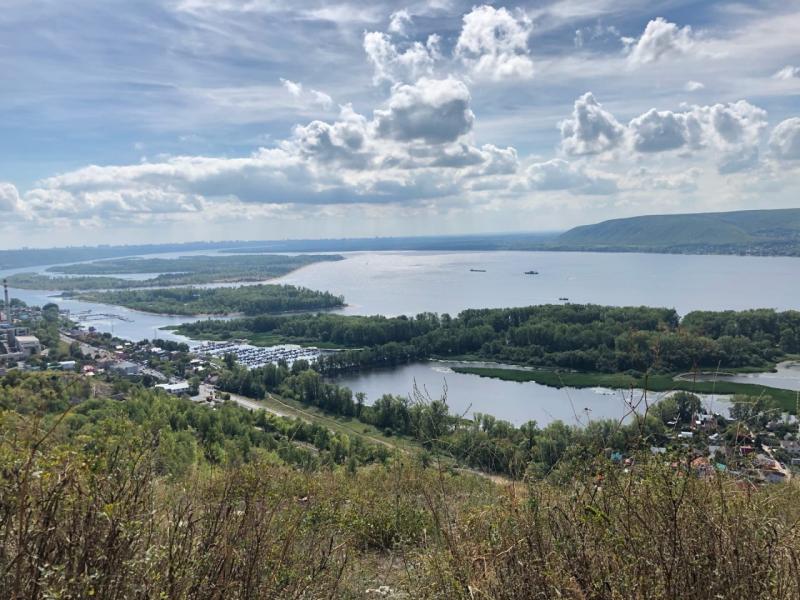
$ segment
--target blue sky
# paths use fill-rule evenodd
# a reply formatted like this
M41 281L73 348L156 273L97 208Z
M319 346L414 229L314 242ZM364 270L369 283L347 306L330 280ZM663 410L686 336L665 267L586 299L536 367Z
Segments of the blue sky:
M105 1L6 0L0 7L0 247L175 240L355 236L550 230L626 215L797 206L800 187L800 2L573 0L480 4L459 1L342 3L314 1L235 0Z

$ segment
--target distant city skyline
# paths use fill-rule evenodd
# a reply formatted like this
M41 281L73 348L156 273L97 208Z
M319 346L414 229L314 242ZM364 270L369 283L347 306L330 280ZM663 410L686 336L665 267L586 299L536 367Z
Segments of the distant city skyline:
M455 0L363 3L255 0L144 0L136 2L9 0L0 14L2 81L0 103L0 248L211 240L412 236L564 230L576 225L641 214L800 207L800 1L563 0L477 4Z

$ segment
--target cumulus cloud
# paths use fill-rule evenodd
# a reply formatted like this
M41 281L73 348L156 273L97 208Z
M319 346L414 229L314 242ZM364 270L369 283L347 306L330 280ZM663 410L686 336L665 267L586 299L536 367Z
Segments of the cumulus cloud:
M471 130L475 117L469 106L470 100L469 90L463 82L451 77L439 80L423 78L413 85L398 85L393 88L387 109L375 111L378 132L383 136L401 141L420 140L435 144L454 141Z
M664 18L658 17L648 23L641 37L637 40L631 40L626 49L628 53L628 62L633 66L641 66L656 62L670 56L678 56L688 53L694 45L693 34L690 25L680 28L674 23L668 22Z
M742 100L733 103L704 106L693 106L681 112L651 110L631 120L628 127L633 149L643 153L655 153L681 149L696 150L711 148L719 152L718 167L721 173L729 173L743 170L757 163L760 137L767 124L767 113L762 109Z
M684 193L695 192L698 187L698 180L701 174L701 170L697 168L692 168L676 173L663 173L642 167L633 172L628 175L628 185L636 189L643 189L659 191L676 191Z
M406 9L402 9L393 13L390 17L390 22L388 28L389 32L402 36L407 36L407 29L412 23L412 17Z
M782 160L800 160L800 118L795 117L784 120L777 125L770 136L769 145L773 155Z
M5 182L0 182L0 214L2 214L4 218L17 211L20 206L20 200L18 190L13 184Z
M532 189L544 191L567 190L574 194L593 195L606 195L615 193L618 189L616 180L612 175L591 173L565 160L556 158L551 160L532 164L526 170L527 183Z
M303 94L302 84L286 79L282 78L280 80L285 89L290 93L293 97L298 98Z
M296 126L293 132L293 139L285 143L284 147L292 151L296 150L301 156L314 159L326 163L336 163L351 168L366 168L370 158L366 146L369 129L367 119L354 111L350 105L346 105L341 108L340 119L332 124L317 120L303 126Z
M685 91L692 92L701 90L705 88L705 85L700 82L691 80L686 82L684 86Z
M623 137L625 129L614 117L611 113L603 109L601 104L597 102L591 92L588 92L575 101L571 119L566 119L559 124L562 139L560 148L569 155L584 155L601 153L612 149L618 145Z
M530 78L533 74L533 63L529 55L528 40L532 30L532 22L521 10L514 14L502 7L497 9L486 4L475 8L463 17L463 26L455 47L455 56L464 62L476 78L495 80Z
M467 189L490 189L504 186L503 181L516 173L519 164L515 148L490 145L474 146L469 135L474 120L468 87L458 79L420 79L415 85L395 84L384 107L375 110L370 118L357 112L349 105L342 106L338 118L332 121L315 120L295 127L290 137L269 148L261 148L247 156L236 158L193 156L166 157L158 161L118 166L90 166L42 180L24 196L25 203L39 219L62 219L91 223L105 220L132 223L174 215L218 210L222 205L243 214L256 208L298 204L326 205L412 203L461 194ZM0 186L0 206L18 205L18 198L14 186Z
M637 153L652 154L673 151L699 151L709 148L717 151L719 172L727 174L753 167L758 161L761 136L767 125L767 112L743 100L733 103L686 107L682 111L659 110L654 108L634 118L625 126L619 123L613 115L604 109L591 93L586 93L575 101L572 116L559 124L561 132L561 149L566 155L581 156L598 154L623 147Z
M376 85L385 82L391 83L415 80L421 76L432 74L435 62L439 57L439 37L433 33L428 39L425 45L417 40L401 51L393 42L388 34L381 32L365 32L363 40L363 47L374 70L373 81Z
M800 67L788 65L778 71L772 75L773 79L782 80L789 80L793 79L800 78Z
M500 148L491 144L485 144L479 148L464 142L460 142L443 147L434 156L431 166L438 167L468 168L464 175L471 177L497 175L510 175L517 171L519 161L516 149L512 147Z
M629 125L635 150L646 153L653 152L660 152L684 147L688 143L689 133L686 115L669 111L659 111L652 109L630 121Z
M292 81L281 77L280 82L290 95L297 99L308 103L317 105L327 110L333 105L333 99L327 94L315 89L305 90L302 83Z

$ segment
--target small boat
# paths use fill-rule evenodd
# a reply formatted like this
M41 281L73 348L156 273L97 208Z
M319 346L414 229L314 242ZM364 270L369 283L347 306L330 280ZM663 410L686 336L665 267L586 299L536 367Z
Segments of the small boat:
M565 302L569 301L569 298L567 297L559 297L559 301L563 301Z
M538 275L539 273L538 271L532 270L528 270L530 271L525 271L524 274L529 275Z
M470 271L473 272L486 272L486 270L484 269L479 269L471 268Z

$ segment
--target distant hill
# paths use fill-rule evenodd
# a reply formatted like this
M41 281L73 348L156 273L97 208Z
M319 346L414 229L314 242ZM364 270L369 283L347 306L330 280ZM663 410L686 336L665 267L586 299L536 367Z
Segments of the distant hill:
M731 212L644 216L611 220L591 225L576 227L560 235L551 245L551 249L566 250L628 251L692 253L779 255L800 256L800 209L777 209L773 210L752 210Z

